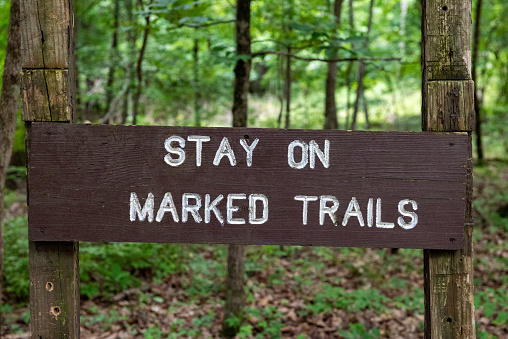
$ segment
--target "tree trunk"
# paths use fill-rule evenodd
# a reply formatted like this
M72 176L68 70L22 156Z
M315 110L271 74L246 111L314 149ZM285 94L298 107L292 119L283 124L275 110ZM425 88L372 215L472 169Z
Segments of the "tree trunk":
M233 114L233 127L243 127L247 126L248 100L251 60L245 60L239 59L236 63L234 71L235 75L234 88L234 98L232 114ZM251 55L250 18L250 0L237 0L236 23L236 35L237 55Z
M285 85L285 90L286 108L285 125L285 129L289 129L290 127L290 118L291 96L291 48L290 45L287 49L286 64Z
M360 64L358 74L358 84L356 102L355 100L351 129L354 130L356 129L357 117L359 106L359 102L364 94L364 81L366 66L364 62L360 60ZM364 45L364 49L368 48L370 32L371 33L373 12L374 0L370 0L369 10L368 25L367 34L365 38Z
M277 97L279 101L280 107L277 124L277 128L281 129L282 120L284 109L284 95L285 90L282 83L282 78L284 73L284 69L283 60L282 56L277 56L277 84L281 86L276 89L277 95Z
M13 146L15 129L20 97L20 77L21 65L20 44L21 40L20 33L20 11L19 0L11 0L10 16L7 47L2 78L3 83L0 98L0 202L0 304L1 306L2 294L4 243L3 227L2 224L4 213L4 197L5 181ZM0 332L1 330L1 321L2 317L0 312Z
M475 84L474 98L475 118L476 123L475 127L476 137L476 146L478 161L479 164L482 164L484 160L483 148L482 143L482 134L481 125L482 121L481 110L481 103L478 96L478 73L477 69L479 44L480 36L481 20L482 0L477 0L475 15L475 25L473 45L472 64L472 79Z
M354 19L354 13L353 0L349 0L349 17L350 33L351 35L354 31L354 26L355 28Z
M238 333L240 326L240 322L243 318L244 290L244 247L240 245L229 245L227 266L228 270L226 284L226 298L223 323L222 328L222 334L226 337L233 337ZM246 60L238 59L234 71L235 75L234 88L234 99L232 112L233 116L233 127L247 127L248 99L250 76L251 60ZM236 17L236 39L237 55L251 56L250 14L251 0L237 0ZM241 320L234 322L229 321L234 318Z
M346 111L346 120L345 129L348 129L350 125L349 122L350 118L351 100L350 95L351 97L351 85L352 83L351 78L351 74L353 70L354 62L350 61L347 68L346 73L347 98ZM350 30L349 34L352 35L354 31L354 15L353 0L349 0L349 24ZM352 48L354 51L355 47L354 41L352 44Z
M200 106L200 100L199 77L199 39L194 39L193 55L193 59L194 91L194 125L198 127L201 125Z
M350 114L351 102L351 83L352 83L351 79L351 75L353 67L353 63L354 62L350 61L346 70L346 85L347 89L346 98L346 120L344 128L346 131L349 127Z
M369 115L368 110L368 105L367 100L365 94L365 90L362 95L363 108L365 116L366 123L365 126L366 129L370 129Z
M328 67L327 71L325 95L325 118L324 129L338 129L339 125L337 117L337 112L335 94L336 87L337 69L337 62L328 62ZM336 22L335 31L338 29L340 25L341 15L343 0L335 0L334 5L333 13L335 17ZM330 57L333 59L337 58L338 54L338 50ZM335 32L332 39L336 37Z
M106 114L109 113L110 108L113 97L113 85L116 68L118 61L118 39L119 17L119 0L114 0L114 9L113 30L111 48L110 62L110 66L108 74L108 78L106 86L106 97L105 110ZM108 119L103 119L104 123L109 123L110 117L106 118Z
M150 32L150 14L146 14L145 18L146 24L144 31L143 40L137 62L136 72L137 76L137 87L136 91L134 95L133 104L133 125L137 125L137 118L139 107L139 101L142 91L143 81L142 64L144 57L146 49L148 37ZM142 0L139 0L140 7L142 8L143 4ZM150 0L150 4L154 1Z
M128 116L129 97L131 96L131 90L133 86L134 82L134 71L133 73L134 61L133 56L136 50L136 46L137 32L135 28L134 15L134 0L126 0L127 21L128 21L127 25L131 27L126 33L126 39L128 43L128 52L126 70L126 80L128 84L127 90L123 98L122 109L122 114L121 123L126 124Z

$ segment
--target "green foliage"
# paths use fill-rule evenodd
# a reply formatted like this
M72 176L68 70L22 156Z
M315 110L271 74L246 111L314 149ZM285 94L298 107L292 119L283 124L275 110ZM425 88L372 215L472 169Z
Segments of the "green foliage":
M24 153L25 151L25 125L23 121L21 119L21 110L19 110L18 113L16 124L16 128L14 141L12 153L20 152Z
M260 309L249 307L246 308L246 312L249 316L254 317L258 320L254 325L259 329L259 333L254 336L257 338L281 338L281 330L284 326L283 321L283 315L275 306L269 305ZM251 334L248 330L252 331L252 327L244 327L243 331L247 336Z
M81 288L81 293L90 298L100 295L110 295L132 287L140 286L140 276L148 276L160 281L164 276L181 271L185 268L180 255L180 245L145 243L141 244L131 243L111 243L107 244L81 243L80 248L80 275L82 283Z
M475 300L475 308L483 307L485 317L495 319L491 322L495 325L508 325L508 312L506 312L506 306L508 303L508 293L506 290L500 289L489 288L483 291L477 291L474 298Z
M360 323L355 323L357 324L350 324L350 331L342 330L339 331L340 335L346 339L376 339L381 337L380 331L379 329L374 327L369 331L366 329L364 324Z
M424 314L424 292L422 289L414 287L412 291L407 294L403 294L396 296L393 300L393 304L397 307L401 309L406 309L414 312L418 314Z
M321 292L316 293L313 299L313 302L306 307L311 314L318 314L329 311L336 308L343 309L347 311L360 311L366 309L370 309L375 312L379 313L387 309L386 303L390 300L386 297L377 289L373 288L352 290L353 291L346 291L342 288L333 286L328 283L324 284Z
M4 292L9 299L16 302L27 303L29 295L28 262L28 248L27 215L17 217L4 219L4 242L5 246L4 257Z
M0 0L0 75L2 74L4 65L5 54L7 45L7 35L9 23L10 9L10 1ZM2 77L0 76L0 90L2 87Z

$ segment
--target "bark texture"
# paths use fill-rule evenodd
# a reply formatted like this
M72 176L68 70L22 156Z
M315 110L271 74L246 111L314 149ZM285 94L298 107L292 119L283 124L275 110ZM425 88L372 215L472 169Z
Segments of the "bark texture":
M236 17L236 38L237 54L250 58L239 59L236 64L234 71L235 74L233 106L232 112L233 116L233 127L247 127L248 103L248 98L250 78L251 60L250 61L251 49L250 20L251 10L251 0L237 0ZM240 245L228 245L228 251L226 289L226 297L222 333L226 337L233 337L239 332L240 322L232 323L230 319L235 318L241 321L243 318L243 309L245 296L244 291L244 247Z
M199 40L194 38L193 55L193 60L194 92L194 125L198 127L201 126L201 115L200 108L201 94L199 88Z
M127 14L127 18L128 24L132 26L126 33L126 37L128 45L128 50L127 63L125 68L126 72L125 80L128 84L127 85L127 90L123 96L122 109L121 120L121 124L126 124L128 116L129 108L129 99L134 82L134 73L132 70L134 65L134 61L133 56L135 54L136 46L136 37L137 33L135 28L133 28L134 16L134 4L135 0L127 0L125 3Z
M337 112L335 94L336 87L337 69L337 63L333 62L328 62L327 77L326 76L325 108L325 118L324 129L338 129L339 125L337 117ZM334 0L334 6L333 13L336 19L336 29L338 29L340 25L343 0ZM337 58L338 54L338 50L332 55L331 59Z
M286 111L284 128L289 130L290 126L290 122L291 100L291 46L287 46L286 66L285 73L284 90L284 94L286 105Z
M23 0L21 4L20 16L21 26L22 79L23 117L26 123L27 166L30 160L30 133L32 121L44 121L75 122L75 114L74 40L73 0ZM39 242L29 241L30 292L31 334L32 338L79 338L79 287L78 242Z
M134 92L133 105L133 125L137 125L137 119L139 107L139 101L142 93L143 77L142 64L144 59L148 38L150 31L151 31L150 26L150 16L148 13L145 17L145 24L146 24L143 35L143 40L141 48L139 54L137 62L136 72L137 76L137 86L135 94ZM139 4L142 9L143 7L143 1L139 0ZM150 0L150 4L153 3L153 0Z
M447 132L461 130L470 133L472 129L473 106L470 98L474 91L471 79L471 0L453 0L445 2L438 0L422 0L422 125L424 131L432 131ZM473 246L472 242L473 224L471 209L472 203L472 158L468 162L468 179L466 183L466 192L464 245L462 250L454 251L424 250L425 308L425 338L475 338L475 330L473 290Z
M477 84L478 72L477 73L478 55L480 36L481 20L482 0L477 0L475 14L475 25L473 45L472 64L472 79L476 85ZM478 163L482 163L484 160L482 140L482 131L481 126L482 122L481 109L481 104L478 97L478 91L476 88L474 91L474 103L475 119L476 123L475 127L476 139L476 147L478 159Z
M113 30L111 47L110 58L110 65L108 73L108 78L106 86L106 97L105 110L106 114L110 113L109 111L113 100L113 85L115 78L115 72L119 61L118 42L119 15L120 6L119 1L121 0L114 0L114 7ZM103 119L103 123L109 123L111 115L112 114L108 114L107 118Z
M233 107L232 111L233 117L233 127L243 127L247 126L248 105L248 98L250 78L251 60L250 61L251 49L250 18L250 0L237 0L236 19L236 42L237 54L242 57L236 63L234 73L235 73Z
M364 79L366 70L366 66L365 62L361 61L360 62L358 73L358 83L356 100L354 104L354 108L351 127L352 131L356 129L357 119L360 101L364 96ZM363 49L367 49L369 44L369 38L372 26L374 0L370 0L369 10L368 25L367 34L365 38ZM367 129L368 127L368 116L367 118ZM367 112L365 112L365 113L367 117Z
M4 215L4 193L6 176L12 152L20 94L20 72L21 68L20 39L20 13L19 0L11 0L10 17L8 33L7 49L2 76L2 88L0 98L0 304L1 306L3 286L2 283L3 274L4 240L3 227L2 223ZM1 329L1 320L0 322L0 331ZM2 318L0 312L0 320Z

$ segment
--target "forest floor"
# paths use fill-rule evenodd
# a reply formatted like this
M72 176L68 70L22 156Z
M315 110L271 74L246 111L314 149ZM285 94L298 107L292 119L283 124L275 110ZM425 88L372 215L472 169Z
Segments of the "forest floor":
M424 327L423 275L423 255L421 250L305 247L285 246L249 246L246 250L246 317L240 329L239 338L422 338ZM227 246L186 245L112 244L82 244L81 249L81 338L219 338L223 315L224 283L227 252ZM474 234L476 327L478 338L508 338L508 240L508 163L501 161L490 161L484 167L475 167L475 229ZM2 332L2 337L8 339L29 337L27 293L6 292ZM26 205L22 200L9 203L9 220L24 218ZM7 221L6 234L10 233ZM154 262L160 264L152 268Z

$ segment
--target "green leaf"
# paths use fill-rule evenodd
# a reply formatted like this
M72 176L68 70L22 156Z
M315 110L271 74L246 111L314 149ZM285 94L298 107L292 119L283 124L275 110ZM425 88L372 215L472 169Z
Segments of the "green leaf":
M494 325L508 325L508 312L506 311L500 311L496 319L493 322Z

